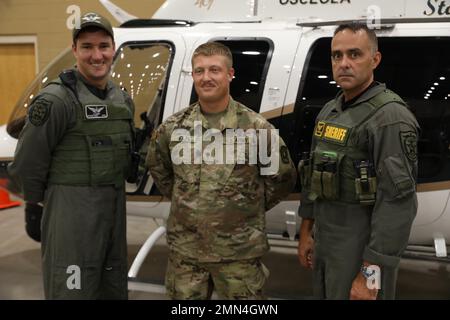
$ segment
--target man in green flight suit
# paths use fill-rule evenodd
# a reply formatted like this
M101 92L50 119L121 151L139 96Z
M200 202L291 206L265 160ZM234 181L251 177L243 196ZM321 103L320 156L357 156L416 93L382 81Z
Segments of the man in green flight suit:
M76 68L62 72L58 78L52 81L35 97L30 106L25 125L20 135L13 162L8 169L10 174L22 186L26 207L27 233L36 240L40 242L42 233L42 254L45 297L49 299L127 299L127 257L125 201L125 180L128 174L134 133L134 106L128 94L108 80L115 50L112 25L103 17L95 13L87 13L81 17L80 27L74 29L72 50L76 60Z
M303 266L313 268L314 282L314 293L317 298L334 299L394 299L397 273L400 256L406 247L412 224L417 211L416 183L417 175L417 144L419 125L403 100L384 85L374 81L373 71L381 61L375 32L359 22L339 26L335 31L331 46L331 54L333 77L342 90L336 98L326 104L317 117L312 142L311 153L300 161L299 169L303 190L303 195L299 213L302 218L298 251L300 262Z
M158 188L171 202L171 209L167 224L167 239L169 246L169 260L166 275L166 287L169 297L176 299L209 299L214 288L221 299L260 299L264 297L263 289L268 273L260 258L269 248L265 232L265 213L290 193L295 183L296 172L289 155L287 148L275 129L260 115L230 97L230 83L233 79L232 54L225 45L215 42L209 42L198 47L193 53L192 64L194 86L199 98L198 102L168 118L154 133L151 140L147 161L151 173ZM270 159L264 159L270 153Z

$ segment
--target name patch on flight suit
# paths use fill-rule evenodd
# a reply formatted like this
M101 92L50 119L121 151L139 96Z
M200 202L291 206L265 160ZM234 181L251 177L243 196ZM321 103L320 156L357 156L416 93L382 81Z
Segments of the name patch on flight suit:
M349 128L344 127L342 126L338 126L334 124L329 124L322 121L317 123L314 133L317 138L344 145L346 143L348 136Z
M108 112L107 105L86 105L85 108L85 114L87 119L103 119L108 118Z

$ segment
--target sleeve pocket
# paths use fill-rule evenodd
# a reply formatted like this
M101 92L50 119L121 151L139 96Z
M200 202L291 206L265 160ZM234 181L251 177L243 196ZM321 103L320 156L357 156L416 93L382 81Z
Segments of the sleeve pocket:
M389 156L384 161L384 165L386 169L386 173L389 177L392 184L392 190L386 190L393 198L398 199L404 198L415 191L415 185L408 171L407 166L405 166L403 159L397 156Z

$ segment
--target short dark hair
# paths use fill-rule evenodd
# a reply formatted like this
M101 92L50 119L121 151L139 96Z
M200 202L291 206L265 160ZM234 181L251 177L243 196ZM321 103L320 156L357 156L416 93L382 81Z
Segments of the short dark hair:
M371 44L373 54L374 53L378 51L378 42L377 37L373 29L369 28L365 23L357 21L356 21L348 23L342 24L337 27L334 32L334 36L338 33L344 30L348 29L354 32L355 33L360 30L364 30L368 36L370 42Z
M196 48L193 54L191 62L193 66L193 61L197 56L202 55L206 56L219 55L224 56L226 59L226 63L228 68L232 68L233 64L232 54L229 48L223 44L218 42L208 42L203 44Z

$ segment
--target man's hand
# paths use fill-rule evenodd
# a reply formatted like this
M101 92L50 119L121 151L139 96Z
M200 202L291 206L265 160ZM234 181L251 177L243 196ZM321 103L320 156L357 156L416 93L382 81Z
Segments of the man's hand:
M42 206L36 203L27 202L25 209L25 220L26 224L25 228L27 233L29 237L38 242L42 241L41 240L41 222L43 210Z
M312 228L314 223L314 219L303 219L300 229L300 237L298 247L298 255L300 263L303 266L310 269L313 269L313 259L314 245L314 241L312 237Z
M298 246L298 255L300 263L302 266L310 269L313 269L313 264L312 260L313 258L314 242L313 238L309 235L308 236L304 236L300 237L299 243Z
M378 289L374 288L373 289L369 289L368 284L369 280L361 273L363 272L358 272L358 273L352 284L352 287L350 293L350 300L375 300L377 299ZM371 264L365 263L363 264L367 266Z

